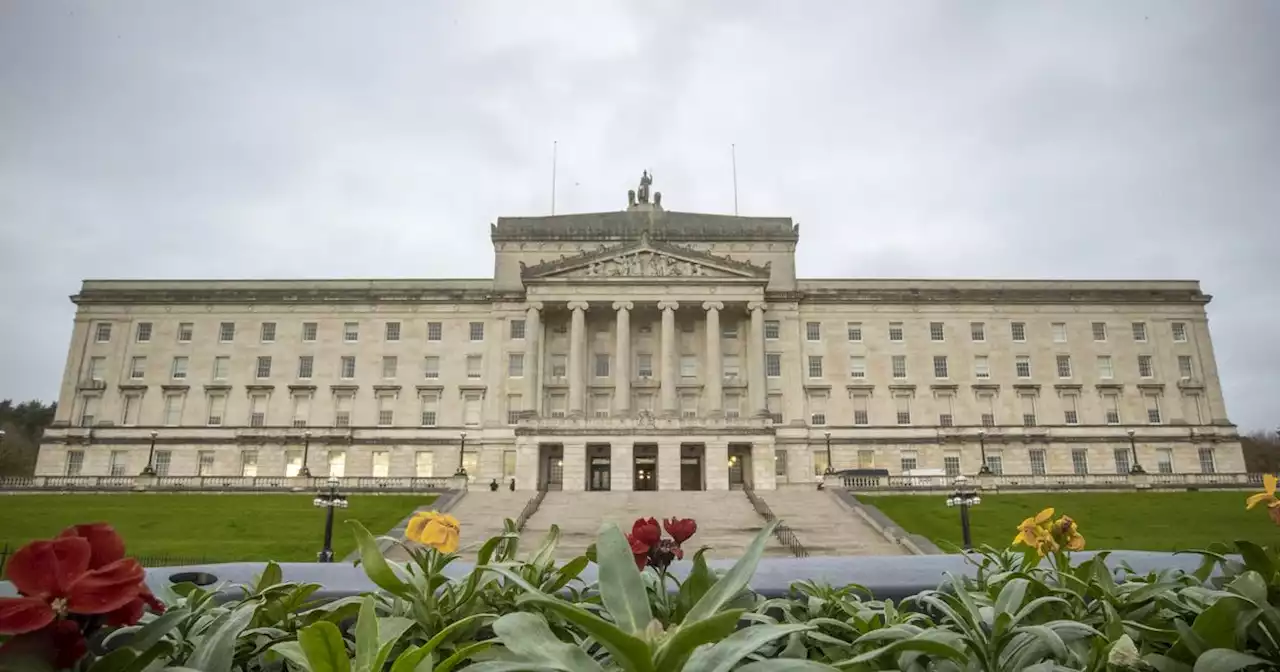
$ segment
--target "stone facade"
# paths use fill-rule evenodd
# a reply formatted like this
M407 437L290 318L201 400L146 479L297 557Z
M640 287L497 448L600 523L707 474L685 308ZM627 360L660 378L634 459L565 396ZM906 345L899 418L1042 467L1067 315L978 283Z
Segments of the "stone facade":
M715 489L811 482L828 467L885 469L892 473L976 473L983 460L1004 473L1113 473L1130 468L1133 452L1147 470L1243 472L1240 442L1224 406L1204 307L1210 299L1194 281L798 280L794 258L800 230L790 220L667 212L645 188L624 212L500 219L490 228L496 262L492 280L87 281L73 299L78 308L54 427L47 432L36 470L39 475L135 475L151 460L168 475L292 475L304 467L317 476L442 476L464 469L475 482L514 481L519 489Z

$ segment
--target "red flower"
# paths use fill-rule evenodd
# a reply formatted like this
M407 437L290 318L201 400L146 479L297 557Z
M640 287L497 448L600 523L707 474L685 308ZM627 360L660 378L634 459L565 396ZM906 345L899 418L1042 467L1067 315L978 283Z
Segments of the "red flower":
M682 544L694 535L697 530L697 525L695 520L691 519L684 519L671 518L664 520L663 525L666 531L674 540L677 545Z
M643 571L647 563L650 547L631 535L627 535L627 539L629 543L635 561L639 570Z
M661 530L657 520L651 517L647 519L638 519L634 522L631 537L649 547L653 547L658 545L661 539Z
M139 598L143 585L144 572L140 564L132 558L122 558L93 570L89 569L92 550L90 542L84 538L69 536L47 541L34 541L15 552L8 564L8 577L22 597L14 598L0 598L0 634L21 634L41 629L66 613L87 614L105 614L118 610Z
M125 546L123 540L110 524L104 523L95 523L70 526L60 534L58 538L79 537L86 539L89 543L91 548L91 556L89 562L89 569L97 569L121 559L125 557Z
M43 659L58 669L72 668L87 652L87 645L79 624L70 620L60 620L35 632L19 635L10 639L0 646L0 658L7 654L17 657L31 657Z

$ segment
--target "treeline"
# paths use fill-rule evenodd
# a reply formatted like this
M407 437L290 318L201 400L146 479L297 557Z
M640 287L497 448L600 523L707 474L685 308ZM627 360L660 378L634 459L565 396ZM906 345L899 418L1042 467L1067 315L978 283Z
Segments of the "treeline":
M44 430L52 423L56 409L56 403L46 404L37 400L28 401L15 405L13 401L7 399L0 402L0 427L5 433L0 443L0 476L28 476L34 473L38 450Z
M1280 473L1280 429L1275 432L1256 431L1243 436L1241 440L1247 473Z

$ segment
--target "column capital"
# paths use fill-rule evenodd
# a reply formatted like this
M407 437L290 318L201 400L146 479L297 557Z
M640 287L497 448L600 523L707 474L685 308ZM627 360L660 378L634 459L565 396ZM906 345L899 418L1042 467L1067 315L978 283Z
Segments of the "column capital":
M528 310L537 311L542 311L544 307L544 303L538 301L527 302L526 306Z
M589 308L589 304L585 301L571 301L567 303L567 308L570 310L581 310L585 311Z
M758 309L763 311L769 309L766 303L762 301L754 301L747 304L747 310L753 311Z
M616 311L628 311L633 310L634 306L633 302L629 301L617 301L612 304L612 308Z
M657 307L661 310L674 310L679 308L679 302L672 300L662 300L657 303Z
M724 305L723 302L715 301L707 301L702 304L702 309L709 311L713 310L720 311L724 309Z

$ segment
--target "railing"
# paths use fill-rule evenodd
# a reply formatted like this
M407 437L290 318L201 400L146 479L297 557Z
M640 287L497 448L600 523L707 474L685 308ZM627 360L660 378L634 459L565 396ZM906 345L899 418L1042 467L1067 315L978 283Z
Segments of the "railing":
M236 476L164 476L152 478L125 476L38 476L34 477L0 477L0 491L84 491L107 492L141 490L195 492L245 491L286 491L296 489L310 490L325 486L329 479L325 477L294 477L274 476L258 477ZM350 492L393 492L397 493L434 492L456 489L455 479L448 477L345 477L338 479L340 489Z
M809 554L790 527L780 520L773 530L774 535L795 557L800 558L808 557ZM743 491L757 513L768 522L778 520L766 503L756 495L751 487L744 485Z
M517 532L523 531L529 519L536 513L547 493L547 490L539 489L535 495L526 504L518 516L515 522Z
M1249 473L1145 473L1141 474L1012 474L968 475L969 484L984 489L1014 490L1057 489L1181 489L1196 488L1241 489L1261 485L1262 475ZM825 478L828 485L860 492L908 492L942 490L954 488L955 476L930 475L926 476L847 474L836 473Z

